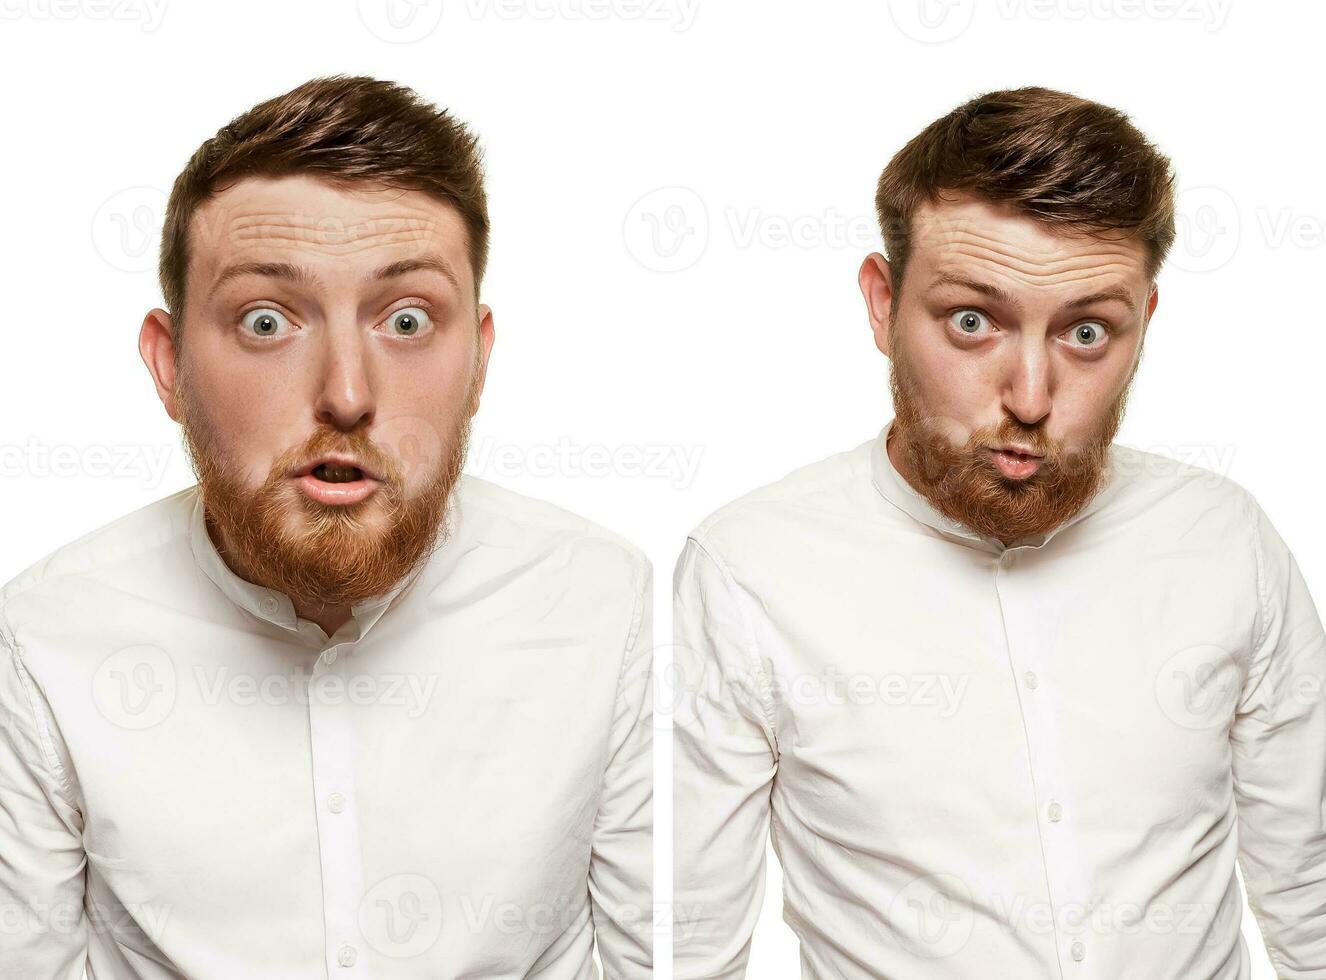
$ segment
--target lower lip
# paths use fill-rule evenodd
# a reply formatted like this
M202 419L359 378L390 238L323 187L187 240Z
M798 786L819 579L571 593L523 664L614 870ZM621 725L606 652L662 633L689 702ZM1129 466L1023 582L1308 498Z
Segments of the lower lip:
M296 479L303 493L311 499L319 503L332 506L350 505L365 500L376 491L380 484L377 480L367 477L343 483L333 483L321 480L309 473Z
M1041 466L1042 459L1038 457L1020 456L1003 450L990 450L996 466L1006 478L1018 480L1027 478L1036 472Z

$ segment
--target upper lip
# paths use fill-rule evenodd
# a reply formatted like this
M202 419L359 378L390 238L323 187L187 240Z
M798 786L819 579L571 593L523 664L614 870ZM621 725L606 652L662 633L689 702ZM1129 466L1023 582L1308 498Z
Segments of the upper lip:
M1026 447L1014 444L1000 444L991 448L998 450L1013 452L1037 458L1042 458L1042 454L1038 453L1031 449Z
M300 477L308 475L319 466L325 464L338 465L357 468L368 478L381 481L381 477L378 473L353 456L340 454L330 454L314 459L295 471L291 476Z

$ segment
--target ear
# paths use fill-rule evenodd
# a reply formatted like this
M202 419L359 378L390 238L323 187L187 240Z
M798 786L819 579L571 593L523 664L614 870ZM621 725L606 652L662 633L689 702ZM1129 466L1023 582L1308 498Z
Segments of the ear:
M1158 304L1158 288L1153 282L1145 305L1138 345L1138 355L1139 362L1144 347L1150 321Z
M495 326L491 308L484 304L479 304L478 311L480 319L479 326L480 360L473 398L469 411L471 418L477 413L481 397L486 381L486 374L490 356L495 337Z
M158 396L171 419L180 422L175 391L176 377L174 327L170 314L159 308L154 308L146 316L141 327L138 344L140 355L153 379Z
M867 256L860 269L858 279L860 288L866 304L871 327L878 349L887 356L891 356L891 337L890 322L896 293L893 287L891 266L882 254L876 252Z

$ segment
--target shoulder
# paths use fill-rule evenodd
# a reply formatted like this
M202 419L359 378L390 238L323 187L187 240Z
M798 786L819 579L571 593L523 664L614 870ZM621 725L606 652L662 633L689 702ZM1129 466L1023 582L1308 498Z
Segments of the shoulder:
M813 532L817 526L860 518L875 505L870 458L873 438L848 451L837 453L793 470L777 480L746 493L714 511L690 532L690 540L714 557L736 555L778 539L785 548L790 538Z
M1112 447L1112 464L1115 478L1121 480L1128 490L1120 496L1135 507L1166 508L1197 514L1209 510L1211 516L1247 522L1258 509L1256 500L1248 489L1221 470L1228 461L1217 462L1215 466L1200 465L1161 454L1115 443Z
M112 521L59 547L21 571L0 589L0 631L10 643L14 642L11 623L24 608L49 604L58 609L64 599L77 596L89 585L104 585L131 590L135 579L156 566L150 559L156 554L187 549L187 535L198 488L192 486Z
M552 503L513 491L465 473L457 484L458 532L463 540L480 542L509 550L513 559L525 562L547 556L560 555L582 572L587 568L628 579L639 585L650 575L650 564L643 551L618 533Z

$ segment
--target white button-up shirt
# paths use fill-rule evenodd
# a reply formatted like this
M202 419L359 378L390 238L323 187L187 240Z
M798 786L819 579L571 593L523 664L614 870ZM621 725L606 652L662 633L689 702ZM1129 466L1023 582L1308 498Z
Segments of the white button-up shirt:
M594 942L610 979L650 976L651 862L650 570L642 554L619 538L563 511L465 476L452 499L449 535L426 563L385 597L360 604L334 637L297 616L288 597L237 578L212 546L195 488L173 495L66 546L13 580L0 595L0 975L7 980L78 980L86 966L93 980L291 980L295 978L591 978Z
M764 882L764 844L769 832L784 873L784 917L800 938L803 975L816 978L1098 978L1102 980L1232 980L1249 976L1235 859L1281 978L1326 978L1326 640L1302 576L1288 549L1246 489L1216 474L1115 444L1107 487L1072 519L1048 533L1005 546L944 518L897 473L884 448L890 425L857 449L809 466L718 511L691 536L676 571L676 661L691 693L676 711L675 975L680 979L742 977Z

